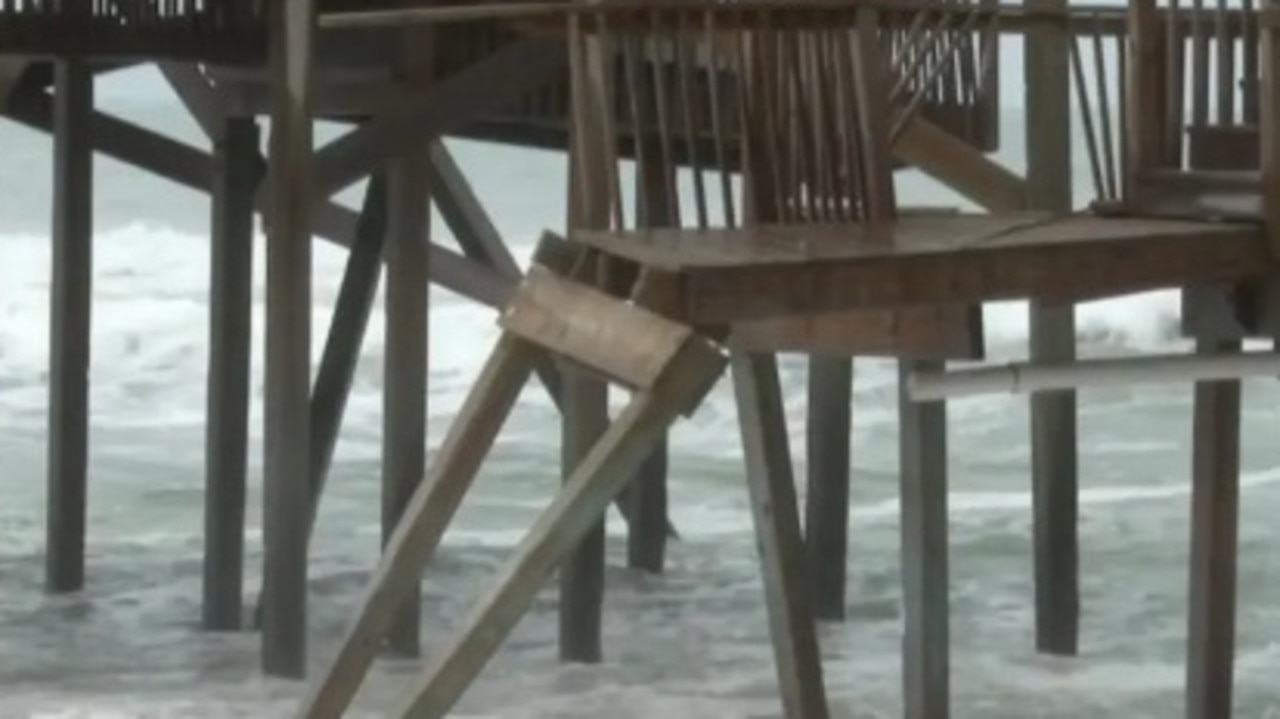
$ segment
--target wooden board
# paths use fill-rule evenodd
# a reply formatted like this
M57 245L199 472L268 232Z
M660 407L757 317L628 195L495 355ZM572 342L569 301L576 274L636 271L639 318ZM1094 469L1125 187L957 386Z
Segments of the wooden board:
M766 226L733 230L688 231L652 230L621 233L577 231L570 238L627 260L682 276L684 314L689 321L702 324L871 307L960 304L1032 297L1062 301L1078 300L1172 286L1266 276L1276 273L1259 227L1175 220L1148 220L1075 216L1056 219L1031 213L1006 216L912 217L870 227L859 225Z

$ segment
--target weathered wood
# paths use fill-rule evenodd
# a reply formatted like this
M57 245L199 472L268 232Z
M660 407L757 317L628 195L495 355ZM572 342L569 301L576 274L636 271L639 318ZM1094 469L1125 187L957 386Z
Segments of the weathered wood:
M770 354L747 353L735 349L730 359L758 549L760 557L769 624L784 713L788 719L824 719L829 714L807 576L810 566L805 560L783 405L775 357Z
M853 364L852 357L815 354L809 361L807 432L807 492L806 496L805 549L813 610L818 619L840 621L845 618L848 531L851 467Z
M945 402L914 403L906 395L907 377L913 372L936 371L944 364L936 361L902 360L899 373L900 489L904 631L903 652L904 701L906 719L946 719L950 714L950 659L947 485L947 423Z
M269 163L270 199L266 261L266 375L264 390L264 552L262 656L264 671L270 676L301 678L306 673L308 556L310 488L310 373L312 238L311 206L313 135L311 99L315 11L314 0L293 0L273 6L271 56L273 91Z
M370 179L339 289L310 399L311 435L310 483L312 500L310 509L312 529L328 476L368 325L376 299L386 243L388 207L386 175L379 172Z
M423 567L432 556L532 371L539 349L512 335L504 333L482 370L435 457L429 476L416 490L384 552L383 557L353 621L323 676L315 682L295 715L299 719L340 719L352 702L395 616L395 611L418 583Z
M1232 716L1237 594L1237 562L1241 411L1241 381L1199 382L1195 388L1192 458L1192 516L1187 647L1186 712L1188 719L1214 719ZM1196 347L1201 354L1217 354L1241 351L1239 340L1201 340Z
M53 159L54 179L50 329L49 412L48 418L46 587L51 593L76 592L84 586L87 497L90 347L91 343L93 166L88 123L93 104L93 76L88 64L80 59L57 62L55 75Z
M690 343L672 363L658 383L636 395L584 457L551 505L544 511L514 553L493 587L480 599L457 639L434 660L423 678L416 681L390 716L441 719L450 711L528 609L544 581L598 523L604 511L685 406L698 401L723 370L724 358L706 343Z
M389 162L388 222L383 405L383 479L382 538L385 547L425 470L429 326L428 303L429 285L427 245L430 241L430 210L427 179L427 146L419 141L404 148L402 156ZM420 653L420 587L415 583L397 612L387 636L388 647L397 655L416 656ZM430 45L429 39L418 37L416 41Z
M603 510L559 565L559 657L562 662L599 663L603 657L603 608L605 589L606 524ZM592 448L605 434L609 425L608 384L577 371L563 372L563 412L561 456L562 480L567 487L588 457ZM567 306L562 309L571 313L573 307Z
M258 175L259 133L256 121L248 117L226 120L216 132L212 208L209 371L207 381L205 537L203 627L212 630L236 630L241 627L243 611L244 539L247 480L253 285L253 195Z
M656 270L676 273L684 289L681 305L686 320L698 325L803 313L811 314L863 307L963 304L1036 296L1061 302L1202 282L1232 281L1269 276L1273 271L1260 227L1187 221L1122 219L1082 216L1054 219L1038 215L901 218L891 226L825 225L705 230L695 234L661 230L614 232L574 231L571 239ZM867 233L885 233L887 239L867 240Z
M1036 646L1042 652L1063 655L1077 654L1079 627L1079 580L1077 526L1078 502L1077 412L1075 391L1035 393L1031 398L1032 482L1035 550ZM1027 186L1029 208L1067 215L1072 209L1071 101L1069 37L1062 29L1048 28L1029 33L1026 40ZM1030 356L1034 362L1071 362L1075 357L1075 319L1072 305L1032 302L1030 313ZM1066 11L1066 0L1027 0L1028 7L1053 11Z

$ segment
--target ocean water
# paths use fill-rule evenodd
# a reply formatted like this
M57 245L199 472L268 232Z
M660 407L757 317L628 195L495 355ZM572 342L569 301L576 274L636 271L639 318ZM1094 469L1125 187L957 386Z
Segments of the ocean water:
M260 677L255 633L211 635L199 631L204 380L207 346L208 208L207 199L103 158L97 172L88 587L79 595L51 598L42 594L50 179L49 139L4 122L0 127L0 458L0 716L4 719L145 719L288 716L304 686ZM1180 711L1184 650L1189 506L1190 388L1163 385L1080 393L1083 655L1069 660L1040 657L1033 650L1027 399L986 396L951 405L953 687L957 717L1170 717ZM555 593L551 585L456 711L465 717L772 717L779 709L730 393L723 382L703 409L673 430L673 516L682 533L662 578L625 571L619 520L612 519L604 665L561 667L555 660ZM848 623L821 627L828 685L839 717L900 716L895 371L888 361L857 362ZM556 485L556 414L539 387L528 389L424 581L426 651L439 648ZM380 313L371 324L317 531L311 575L311 650L317 666L333 649L378 556L379 386L383 346ZM1280 509L1280 393L1274 381L1257 380L1245 392L1237 716L1255 719L1280 717L1280 692L1271 680L1280 657L1280 532L1273 518ZM522 263L539 231L563 222L563 157L454 141L452 147ZM435 289L431 319L430 441L436 447L496 334L493 313ZM1186 349L1176 334L1177 294L1158 292L1088 304L1079 311L1081 352L1102 355ZM107 97L109 109L203 146L197 130L165 94L150 91ZM260 563L261 343L256 349L248 585L256 593ZM988 339L997 358L1025 356L1026 307L1011 302L987 308ZM420 665L380 660L357 706L368 717L393 703ZM345 256L324 245L315 253L316 353L322 344ZM791 356L782 362L798 472L803 477L803 364ZM935 204L953 201L948 193L918 177L903 176L901 191L907 201ZM261 339L261 258L259 254L255 336ZM1017 138L1003 159L1018 168ZM438 224L437 242L453 241Z

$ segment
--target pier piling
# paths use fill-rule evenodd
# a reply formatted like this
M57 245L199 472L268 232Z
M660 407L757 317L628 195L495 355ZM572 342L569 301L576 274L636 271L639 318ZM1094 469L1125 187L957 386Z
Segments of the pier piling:
M243 620L244 545L252 336L253 198L260 176L259 132L255 119L246 117L224 118L214 139L214 177L212 185L210 317L205 455L206 466L204 592L202 624L208 630L238 630Z
M49 432L47 444L47 508L46 587L52 593L74 592L84 587L88 468L89 386L92 299L93 161L89 124L94 102L94 77L89 63L82 59L59 60L54 67L53 137L54 181L49 372Z

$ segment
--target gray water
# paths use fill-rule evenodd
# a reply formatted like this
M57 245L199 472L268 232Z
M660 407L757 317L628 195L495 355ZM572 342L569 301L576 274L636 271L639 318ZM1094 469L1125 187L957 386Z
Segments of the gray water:
M260 677L256 635L199 633L204 376L206 364L208 199L105 159L98 166L88 588L79 596L47 598L42 593L50 160L48 139L6 123L0 126L0 458L0 717L56 719L286 717L304 687ZM951 407L953 682L957 717L1162 717L1181 711L1187 582L1190 391L1182 385L1084 391L1080 396L1083 655L1069 661L1033 653L1028 429L1026 398L993 397L955 401ZM722 384L705 407L673 431L673 517L685 536L671 548L670 571L658 579L625 571L617 517L612 522L604 665L566 668L555 661L555 587L549 589L457 710L460 717L769 717L779 710L730 396ZM828 684L840 717L891 717L900 714L895 372L886 361L858 361L848 623L821 628ZM528 389L423 584L427 652L440 648L556 484L557 416L539 387ZM332 650L377 558L381 314L371 325L314 543L311 605L312 653L318 665ZM1280 506L1280 394L1274 381L1250 381L1245 394L1237 716L1280 718L1280 693L1269 680L1280 658L1280 562L1275 560ZM540 229L561 225L565 163L560 156L459 142L450 144L522 263ZM430 442L435 448L496 335L492 313L435 289L432 316ZM1178 350L1176 294L1161 292L1085 305L1080 311L1081 352L1096 355ZM109 109L204 147L194 125L153 89L106 99ZM256 592L260 567L261 349L255 361L249 590ZM988 341L997 358L1025 355L1025 306L1013 302L987 308ZM419 664L382 661L358 704L369 716L395 702ZM345 257L325 246L316 255L316 328L326 328ZM798 472L803 477L803 363L789 356L783 364ZM921 178L904 176L900 190L907 202L950 203L951 195ZM261 340L261 260L259 255L255 335ZM1016 136L1002 159L1019 170ZM453 242L439 225L437 242Z

